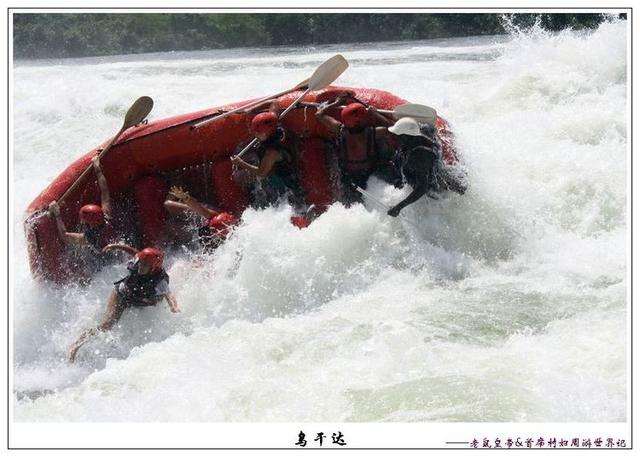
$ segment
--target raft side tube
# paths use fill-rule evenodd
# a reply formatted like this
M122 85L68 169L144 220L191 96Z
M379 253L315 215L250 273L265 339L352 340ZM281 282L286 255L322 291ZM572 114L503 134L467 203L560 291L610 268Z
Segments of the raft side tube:
M227 211L233 214L234 216L239 217L249 203L249 194L248 189L243 189L234 179L232 162L228 159L222 159L214 162L211 168L211 186L214 199L219 205L221 210Z
M161 238L162 231L151 219L165 220L162 204L167 183L161 192L152 186L148 191L152 195L146 205L143 196L136 197L136 183L146 176L163 176L171 182L173 177L180 183L181 171L189 167L202 167L203 184L192 187L195 194L197 188L205 197L202 202L214 202L219 208L239 216L249 203L248 190L234 181L229 157L252 139L249 130L250 121L255 113L237 113L196 129L192 127L195 122L216 112L224 112L247 103L239 102L228 105L141 124L126 131L101 162L115 208L123 197L130 205L135 201L139 207L154 207L153 211L144 210L139 216L134 210L136 221L125 226L133 232L139 220L144 238L152 242ZM83 274L74 263L70 251L58 236L55 221L45 213L41 214L52 200L57 200L89 165L92 158L106 142L75 161L54 180L29 206L26 212L25 230L31 270L34 276L62 283L73 280ZM325 210L335 199L330 168L332 153L328 142L336 140L331 132L316 119L316 107L301 108L290 111L284 121L284 126L300 139L300 156L296 165L307 204L315 204L319 210ZM371 89L331 86L322 91L312 92L304 99L316 102L333 99L342 92L349 91L360 101L380 109L392 110L407 101L387 92ZM78 209L85 204L99 202L100 196L95 177L91 176L72 192L61 207L62 218L68 230L75 230L78 223ZM436 125L443 147L443 159L452 165L458 162L452 134L445 120L439 117ZM279 106L287 107L301 92L297 91L278 99ZM199 179L195 171L192 178L185 179L186 191ZM336 108L329 114L339 119L339 112ZM142 194L148 190L137 190ZM138 189L146 188L141 184Z
M137 211L136 218L138 225L138 230L142 247L161 247L164 242L164 230L166 219L166 212L164 208L164 204L168 191L168 187L164 180L157 176L148 176L138 180L134 186L134 195Z
M67 248L59 236L55 220L46 211L42 210L31 214L24 222L25 235L29 257L29 265L32 276L59 283L65 282L72 278L78 278L82 275L69 268L68 261Z

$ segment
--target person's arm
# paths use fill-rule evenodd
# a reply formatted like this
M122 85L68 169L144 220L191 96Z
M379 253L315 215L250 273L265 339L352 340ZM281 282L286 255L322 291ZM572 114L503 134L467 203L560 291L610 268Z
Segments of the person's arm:
M105 216L107 219L111 218L111 203L110 194L107 182L101 169L100 162L98 156L97 156L92 159L92 164L96 174L99 187L101 195L101 206Z
M189 194L178 187L172 187L170 191L171 195L181 200L182 203L174 202L169 200L165 201L165 207L171 207L174 209L189 210L194 212L207 219L216 216L219 212L208 208L203 205L196 199Z
M248 171L258 177L265 177L270 174L274 166L281 158L281 153L275 149L268 149L260 163L259 166L252 165L244 161L240 158L233 159L234 164Z
M104 247L102 251L106 253L110 252L114 250L119 250L125 252L131 256L135 256L138 252L139 251L135 248L125 244L121 244L113 243Z
M231 162L236 166L242 169L250 172L251 174L256 175L259 168L258 166L250 164L241 158L237 156L232 156L231 158Z
M342 123L329 116L324 114L326 110L342 103L343 99L340 97L333 102L329 104L323 105L317 110L315 114L318 120L324 125L328 128L334 133L336 133L341 129Z
M388 117L381 114L375 107L369 106L368 105L367 110L368 112L373 115L374 119L381 123L383 127L388 127L394 124L395 122Z
M60 211L58 203L54 199L49 205L49 211L53 216L55 221L59 236L65 244L69 243L74 244L80 244L87 243L83 233L67 232L66 228L62 219L60 215Z
M174 213L180 213L191 212L191 209L185 204L177 201L171 200L166 200L163 205L167 211L173 214Z
M397 217L402 209L416 201L424 195L425 195L429 187L430 173L435 157L430 151L428 152L429 156L426 156L421 152L413 151L411 152L412 156L406 165L412 168L412 172L416 177L416 181L414 185L412 185L413 189L411 193L403 200L389 210L387 214L393 217Z
M176 313L180 312L179 306L177 301L174 295L170 292L164 296L169 306L170 310L172 313Z
M207 208L193 197L189 196L189 198L183 203L186 205L194 212L207 219L207 220L214 216L215 216L219 213L217 211Z
M428 184L425 179L421 181L406 198L396 205L388 210L387 214L393 217L397 217L402 209L407 206L413 203L426 194L428 188Z
M260 177L264 177L268 176L271 172L274 166L278 161L282 159L281 154L278 150L274 149L268 149L260 163L255 172L256 176Z

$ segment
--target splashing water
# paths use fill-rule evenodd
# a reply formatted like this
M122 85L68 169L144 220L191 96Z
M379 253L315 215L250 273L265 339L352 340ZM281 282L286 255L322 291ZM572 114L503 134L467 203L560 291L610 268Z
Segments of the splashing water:
M13 70L13 258L14 418L28 421L626 421L627 263L626 256L627 222L627 25L612 21L589 33L570 31L552 34L535 29L507 36L300 49L248 49L15 63ZM106 267L89 287L54 287L31 280L21 222L23 209L71 161L116 131L129 102L145 94L155 98L154 119L276 92L308 76L318 64L337 51L343 53L352 65L337 84L385 89L411 101L434 106L451 124L470 176L470 191L465 196L447 195L437 200L423 199L404 210L419 228L385 216L373 202L346 208L336 203L305 231L290 225L288 207L245 212L242 224L214 256L202 258L176 252L167 259L172 288L184 311L177 316L163 306L126 312L114 330L85 345L75 366L64 362L65 348L81 331L99 319L113 281L125 275L123 265ZM407 193L371 179L368 190L389 204Z

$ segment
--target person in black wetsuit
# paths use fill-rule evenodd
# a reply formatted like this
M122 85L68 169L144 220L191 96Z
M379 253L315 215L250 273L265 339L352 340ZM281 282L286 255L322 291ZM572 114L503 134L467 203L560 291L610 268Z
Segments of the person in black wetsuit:
M79 232L68 232L60 215L60 207L55 200L50 203L49 210L55 219L59 235L66 245L83 247L89 255L85 256L85 264L91 271L97 271L106 263L107 258L103 252L103 248L114 240L115 236L111 221L111 202L108 186L100 165L99 159L96 155L91 161L96 175L101 196L101 205L89 204L82 206L79 211Z
M163 259L162 252L154 248L146 248L139 251L129 245L111 244L104 248L104 251L121 250L133 256L133 260L127 265L128 275L124 278L114 283L115 286L109 297L105 314L98 326L84 331L81 335L69 348L68 357L72 363L75 359L78 351L90 338L98 333L110 330L119 319L126 308L154 306L163 299L167 300L171 312L176 313L180 311L176 300L169 288L169 276L162 267Z
M403 182L410 184L413 190L406 198L388 210L387 214L393 217L397 217L402 209L416 201L430 190L437 186L437 180L436 176L441 155L441 148L435 134L435 128L426 125L422 129L415 119L406 117L399 119L388 131L398 136L399 146L394 158L395 165L403 177Z
M278 117L275 112L270 111L254 115L251 124L251 133L260 141L253 149L259 160L259 165L251 165L235 155L231 159L233 164L247 171L256 177L262 178L254 190L254 205L260 208L275 204L283 195L288 195L290 202L294 205L301 205L303 200L299 184L295 173L294 154L289 144L285 130L278 123Z

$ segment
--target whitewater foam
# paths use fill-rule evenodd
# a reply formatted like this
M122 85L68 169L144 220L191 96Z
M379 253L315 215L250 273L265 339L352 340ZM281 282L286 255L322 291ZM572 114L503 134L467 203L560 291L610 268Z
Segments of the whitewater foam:
M182 53L16 64L13 70L14 150L14 257L13 278L14 418L23 421L622 421L626 420L626 255L627 219L626 22L605 23L592 33L567 31L555 34L534 30L505 37L402 44L339 47L353 63L338 84L381 88L417 103L433 105L451 123L470 178L469 193L421 200L402 212L419 226L388 217L371 201L347 209L337 203L305 230L290 225L290 209L283 207L245 212L242 224L213 257L174 252L167 259L172 288L183 310L179 315L170 314L166 306L127 311L113 331L86 345L74 367L63 360L66 347L82 330L99 319L113 281L125 274L122 264L104 269L89 287L58 287L34 282L29 275L21 221L24 208L71 161L117 131L129 102L144 94L154 97L154 119L280 91L284 80L298 83L337 48L330 47L302 52L280 48L273 57L238 50L215 54L220 62L211 62L209 53ZM389 205L407 193L371 179L368 191ZM425 58L412 62L398 56L400 50Z

